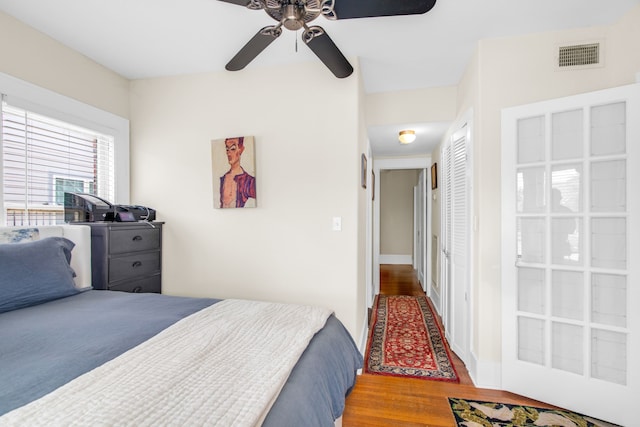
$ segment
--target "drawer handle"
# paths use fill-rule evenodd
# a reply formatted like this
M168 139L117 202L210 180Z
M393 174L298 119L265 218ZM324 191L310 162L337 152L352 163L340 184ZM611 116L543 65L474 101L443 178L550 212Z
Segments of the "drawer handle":
M132 263L132 267L135 268L142 266L142 262L140 261L136 261Z
M141 241L143 240L142 236L138 235L135 236L131 239L134 241Z

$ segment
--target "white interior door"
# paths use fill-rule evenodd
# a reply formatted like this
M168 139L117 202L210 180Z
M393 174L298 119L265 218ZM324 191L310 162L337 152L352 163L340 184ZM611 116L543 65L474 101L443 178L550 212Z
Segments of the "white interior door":
M469 127L465 125L460 131L456 132L444 146L442 151L443 175L442 202L443 208L443 272L443 303L444 311L443 316L446 336L452 349L463 361L467 361L469 349L469 281L470 276L469 267L470 247L469 202L469 184L468 149Z
M419 245L420 237L420 231L418 218L419 216L418 190L418 186L416 184L413 188L413 260L413 267L419 278L420 269L419 265L420 255L420 249Z
M426 201L425 178L426 174L425 170L421 170L419 176L418 184L414 187L414 218L415 230L414 234L415 244L415 256L414 265L417 271L418 279L424 291L427 292L427 282L425 274L426 266L426 247L424 235L426 237Z
M502 378L505 389L562 407L627 426L637 423L634 407L640 400L640 322L636 305L640 302L638 269L640 236L640 174L640 84L622 87L503 110L502 156L503 256L502 268L503 342Z

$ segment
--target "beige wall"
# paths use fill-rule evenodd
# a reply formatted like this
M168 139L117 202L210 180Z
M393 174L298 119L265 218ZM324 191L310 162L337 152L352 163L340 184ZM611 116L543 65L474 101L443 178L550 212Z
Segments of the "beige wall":
M640 67L640 51L637 44L640 39L640 5L615 25L500 39L482 40L479 45L477 55L460 85L458 114L462 116L472 107L474 112L473 154L475 187L473 193L475 208L473 214L477 216L479 228L475 234L473 290L474 340L473 352L478 359L489 363L499 362L501 353L500 331L501 293L500 263L501 257L500 230L501 225L500 164L501 149L500 140L501 127L500 116L502 108L632 83ZM554 65L556 46L594 40L604 40L604 66L585 70L557 71Z
M479 137L483 128L482 117L483 111L478 107L481 93L480 78L480 53L477 47L458 87L458 105L460 115L454 125L460 127L460 119L469 117L472 121L471 138L474 151L472 155L472 162L476 162L477 158L481 156L475 142ZM477 356L479 342L487 340L487 336L480 338L478 325L480 316L486 314L477 306L483 297L476 278L478 270L482 268L479 264L479 255L476 244L471 252L473 258L472 262L474 275L471 285L472 305L473 303L471 324L473 328L470 332L471 340L471 351ZM433 217L434 223L431 229L435 232L440 233L440 212ZM478 183L480 179L479 174L479 168L473 167L473 182ZM477 237L477 230L473 237L475 245ZM472 196L475 200L478 196L475 191ZM441 198L438 190L437 199ZM458 128L452 128L453 132ZM493 341L491 345L496 345Z
M431 258L427 263L428 269L432 269L432 277L430 283L437 295L433 297L441 297L440 286L442 282L440 277L436 277L440 269L440 252L441 242L440 238L441 212L442 207L441 202L442 169L441 154L439 147L431 153L431 164L428 173L431 174L431 167L436 163L437 184L437 188L431 190L431 236L428 237L427 244L432 246ZM433 248L434 244L433 236L437 236L437 247ZM436 306L440 307L440 302L438 301Z
M380 255L404 255L413 256L414 186L418 185L419 170L380 170Z
M363 318L357 311L363 300L363 265L359 262L360 206L364 191L360 186L360 155L364 139L361 134L359 78L338 79L314 62L288 67L249 69L236 73L225 72L133 81L131 85L131 134L132 201L156 208L160 219L166 221L163 287L168 294L230 298L246 298L322 305L333 309L355 337L360 336ZM258 208L220 210L212 207L219 196L212 194L212 174L210 160L210 140L236 135L255 135ZM283 74L287 76L288 87L306 89L283 92L281 84L266 84L281 81ZM342 217L342 231L332 231L332 219L336 216Z
M0 72L10 75L125 118L129 118L129 81L110 70L92 61L88 58L68 48L6 14L0 11Z
M367 125L372 126L407 123L442 122L452 121L456 115L456 105L457 87L453 86L430 88L410 91L368 94L365 99L365 108Z
M359 345L366 345L367 325L368 320L367 313L368 304L367 297L367 287L371 282L373 255L370 248L371 244L371 217L369 213L371 196L373 189L371 174L374 161L368 161L368 168L367 172L368 180L366 191L360 187L357 191L358 197L357 214L358 230L357 237L357 286L352 289L355 304L353 308L356 319L356 330L359 335L353 335ZM358 153L364 154L370 159L370 149L366 131L365 96L362 78L358 80Z

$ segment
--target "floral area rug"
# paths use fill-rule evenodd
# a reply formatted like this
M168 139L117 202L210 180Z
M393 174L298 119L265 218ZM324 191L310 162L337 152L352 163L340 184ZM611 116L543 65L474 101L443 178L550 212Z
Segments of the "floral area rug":
M393 296L379 295L376 299L366 354L365 373L409 377L442 381L459 382L447 345L428 299L423 296Z
M493 427L544 426L577 427L621 427L603 421L570 411L539 408L530 406L515 405L500 403L467 400L457 398L448 398L453 413L456 419L456 426L463 427Z

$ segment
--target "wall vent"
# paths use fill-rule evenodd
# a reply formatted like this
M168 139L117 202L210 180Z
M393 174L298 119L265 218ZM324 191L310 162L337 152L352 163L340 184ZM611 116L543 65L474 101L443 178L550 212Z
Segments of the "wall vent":
M600 43L591 43L587 44L583 44L567 46L560 46L558 53L558 68L573 67L578 67L598 65L600 64Z

